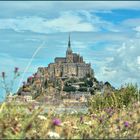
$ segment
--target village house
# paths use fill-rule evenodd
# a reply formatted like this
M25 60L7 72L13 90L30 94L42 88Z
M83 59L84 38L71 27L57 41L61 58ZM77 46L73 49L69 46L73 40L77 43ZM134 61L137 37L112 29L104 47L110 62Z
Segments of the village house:
M32 100L32 96L27 95L25 96L11 95L10 94L7 98L7 102L12 102L12 101L24 103L22 102L35 102L35 100Z

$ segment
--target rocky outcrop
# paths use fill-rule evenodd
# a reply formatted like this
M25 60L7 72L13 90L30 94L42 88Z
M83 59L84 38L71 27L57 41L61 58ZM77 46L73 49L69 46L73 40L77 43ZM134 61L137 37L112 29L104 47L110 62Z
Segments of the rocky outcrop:
M66 98L71 96L67 95L70 93L72 98L72 94L77 94L75 97L81 96L82 94L93 95L100 92L101 93L108 93L113 91L114 89L109 82L104 82L106 83L100 82L93 76L89 75L87 75L82 78L75 77L65 78L66 79L61 78L57 78L51 79L51 80L44 76L39 72L36 73L32 75L34 76L29 77L26 82L24 82L22 87L19 90L17 94L20 95L30 95L34 98L32 99L36 99L40 100L45 101L46 97L58 98L61 99L61 97ZM66 95L67 96L60 96L62 95ZM53 99L48 99L51 100Z

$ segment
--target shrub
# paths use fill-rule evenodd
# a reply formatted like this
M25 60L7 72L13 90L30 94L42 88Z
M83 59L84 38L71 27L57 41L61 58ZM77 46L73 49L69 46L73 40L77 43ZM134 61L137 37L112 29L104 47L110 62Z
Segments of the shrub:
M71 78L66 82L70 83L74 83L79 82L79 79L73 77Z
M75 92L76 90L76 88L71 86L64 86L63 91L70 92Z
M93 95L95 94L95 90L93 88L89 88L91 89L89 90L92 96Z
M115 92L103 94L97 94L92 96L88 101L89 108L93 110L100 109L104 109L104 108L112 106L118 108L122 108L123 106L127 107L129 106L136 101L137 101L138 97L138 90L136 85L129 84L125 87L123 87L120 89L115 91Z
M78 91L83 92L87 92L87 88L85 87L80 87L78 90Z

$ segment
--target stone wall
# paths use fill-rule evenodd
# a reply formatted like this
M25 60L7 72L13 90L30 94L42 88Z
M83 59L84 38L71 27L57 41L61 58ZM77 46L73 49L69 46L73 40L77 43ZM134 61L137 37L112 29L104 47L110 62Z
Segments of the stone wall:
M75 63L65 63L67 64L63 64L63 69L62 73L63 77L66 76L70 77L71 76L73 75L77 76L77 67Z
M81 78L85 76L87 75L85 74L91 74L91 69L89 64L87 64L81 63L83 64L79 64L77 65L78 69L78 77Z
M53 63L49 64L48 69L47 67L41 68L39 68L37 74L40 76L46 75L44 76L53 78L57 77L68 77L77 76L79 78L85 77L87 73L88 74L91 74L92 72L92 68L91 70L90 64L82 63Z

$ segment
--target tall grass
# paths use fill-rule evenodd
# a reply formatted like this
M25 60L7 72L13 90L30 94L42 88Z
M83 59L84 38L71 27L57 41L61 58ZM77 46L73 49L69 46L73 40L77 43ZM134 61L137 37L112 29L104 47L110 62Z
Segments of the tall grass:
M138 99L139 93L137 85L128 84L125 86L120 88L120 89L113 92L101 94L96 94L91 97L88 102L89 108L89 110L93 111L96 110L101 110L105 108L111 107L118 108L128 107L135 102L139 100Z
M124 139L135 138L140 138L140 105L138 102L138 90L136 86L130 84L112 93L108 94L99 95L99 94L93 96L89 101L89 112L86 114L78 113L72 114L74 113L66 113L56 114L53 108L46 113L44 111L45 106L42 106L37 109L34 108L34 104L17 105L15 102L7 103L3 103L0 107L0 138L3 139L56 139L62 139L60 138L67 139L93 139L97 138L104 139L104 138L108 139L115 138L119 139L126 138Z

